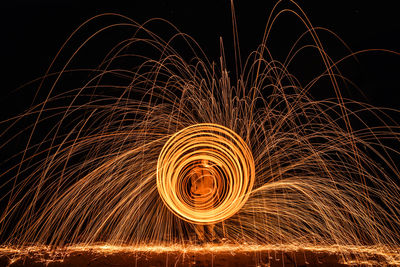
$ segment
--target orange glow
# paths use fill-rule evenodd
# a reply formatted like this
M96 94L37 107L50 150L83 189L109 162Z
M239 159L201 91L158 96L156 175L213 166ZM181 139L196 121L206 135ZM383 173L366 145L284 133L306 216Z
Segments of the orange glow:
M28 257L34 257L37 262L47 263L58 262L67 262L64 260L77 253L85 253L90 254L97 258L120 254L140 257L144 252L149 255L160 254L169 254L173 259L173 255L181 255L179 258L189 257L195 255L210 255L210 257L214 257L219 254L229 253L230 257L240 256L240 253L254 253L254 257L260 257L268 255L274 255L274 257L269 257L266 261L273 261L280 254L299 254L305 261L312 260L317 255L337 255L339 263L350 266L359 265L365 265L376 266L384 264L392 266L400 266L400 249L390 249L384 246L342 246L338 245L326 246L306 245L308 244L254 245L218 244L192 245L171 244L165 245L138 245L134 246L101 244L77 244L65 247L53 248L49 246L28 246L20 248L12 247L0 247L0 256L5 255L9 258L9 264L22 260Z
M255 174L255 169L253 157L251 151L241 137L228 128L215 124L203 123L187 127L171 136L164 146L158 159L157 170L157 185L158 191L165 205L175 214L186 221L198 224L212 224L225 220L239 211L247 200L254 184Z

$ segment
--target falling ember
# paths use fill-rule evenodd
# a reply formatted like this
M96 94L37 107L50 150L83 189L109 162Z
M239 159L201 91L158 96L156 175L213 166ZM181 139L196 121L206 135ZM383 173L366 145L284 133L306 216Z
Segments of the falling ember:
M175 214L186 221L198 224L212 224L225 220L238 212L243 206L249 197L254 183L255 170L254 161L250 150L241 137L228 128L214 124L197 124L185 128L173 135L166 143L160 153L157 165L157 187L161 197L166 206Z
M138 260L147 265L146 258L169 265L169 254L183 267L185 256L207 255L205 262L222 255L221 262L229 263L233 253L238 253L240 264L283 264L289 253L295 253L294 262L307 264L310 255L334 256L334 262L342 264L385 264L400 265L400 173L397 161L400 154L400 127L390 115L393 110L377 109L367 104L345 98L343 88L352 89L339 69L340 63L366 51L345 54L339 61L329 57L317 32L332 33L324 29L314 27L296 1L289 1L294 10L277 8L282 1L278 1L269 18L261 44L246 58L241 57L233 9L235 67L231 68L226 62L223 42L219 61L210 61L198 43L167 22L155 19L141 25L124 16L104 13L86 21L70 36L43 77L39 80L34 105L24 113L1 122L0 136L6 139L0 150L14 142L27 141L21 153L11 156L5 168L0 168L1 187L5 193L0 199L0 265L9 259L8 264L39 258L46 263L58 260L67 264L81 256L106 258L110 255ZM268 47L273 26L285 12L296 14L304 29L283 60L278 60ZM311 80L300 81L288 70L296 70L296 58L309 49L315 52L318 70ZM94 53L94 58L99 59L98 49L90 49L90 45L99 45L94 40L110 31L118 31L106 40L113 43L97 68L78 65L81 53ZM160 36L150 30L152 23L160 23L169 29ZM313 88L326 91L330 98L317 99L312 96ZM83 41L80 35L93 27L100 27ZM384 50L394 56L400 53ZM81 44L77 49L74 40Z

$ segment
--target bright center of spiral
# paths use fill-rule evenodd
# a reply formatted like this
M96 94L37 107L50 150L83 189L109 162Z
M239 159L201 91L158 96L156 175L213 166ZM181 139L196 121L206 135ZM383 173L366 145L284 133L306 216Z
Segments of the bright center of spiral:
M157 187L162 200L169 209L179 217L189 222L199 224L213 224L225 220L239 211L247 200L254 184L255 172L254 160L250 149L240 136L228 128L215 124L204 123L190 126L183 129L171 136L162 149L159 156L157 166Z

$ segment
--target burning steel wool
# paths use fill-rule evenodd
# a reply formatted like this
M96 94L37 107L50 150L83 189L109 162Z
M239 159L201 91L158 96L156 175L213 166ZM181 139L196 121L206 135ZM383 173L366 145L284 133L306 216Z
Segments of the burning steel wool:
M327 30L314 27L296 3L289 12L298 15L306 30L293 45L285 60L277 61L268 49L269 35L277 17L283 15L278 3L272 11L260 46L242 62L234 19L235 72L228 69L222 41L219 62L211 61L196 42L166 21L153 19L141 25L122 15L103 14L86 21L70 36L57 55L47 72L35 85L37 95L33 106L24 113L0 123L3 137L16 129L23 129L7 142L18 136L27 136L26 148L14 157L19 160L12 167L1 170L2 188L10 188L1 199L3 207L0 219L1 255L9 255L12 260L30 256L29 251L46 256L46 261L60 261L81 250L99 253L154 253L192 253L253 252L257 255L298 251L321 251L338 255L342 264L400 264L400 175L395 157L399 154L400 134L398 123L391 119L389 110L380 109L342 97L342 86L349 84L338 68L342 61L369 51L352 52L335 62L325 50L317 32ZM295 58L305 48L314 49L324 68L310 82L302 84L288 71ZM102 57L102 62L95 67L76 66L80 55L87 52L98 36L105 35L110 31L129 33L130 37L117 40ZM313 98L310 92L322 79L326 82L322 90L330 90L336 97L320 100ZM76 48L75 38L80 41L88 26L97 28ZM170 29L159 35L150 30L153 23ZM104 18L117 21L106 26L100 23ZM305 37L312 41L302 46ZM174 32L171 36L165 37L166 32Z
M199 224L210 224L224 221L239 211L247 200L253 186L255 173L254 161L250 150L240 136L227 128L219 125L203 123L187 127L172 136L166 143L160 153L157 166L157 187L163 201L176 215L189 222Z

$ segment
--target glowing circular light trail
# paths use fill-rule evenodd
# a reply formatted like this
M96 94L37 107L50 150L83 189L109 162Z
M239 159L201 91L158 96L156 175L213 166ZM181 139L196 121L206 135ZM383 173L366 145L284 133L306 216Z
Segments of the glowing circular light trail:
M183 129L171 136L162 149L158 158L157 169L157 187L164 204L177 216L189 222L197 224L213 224L229 218L241 209L247 200L254 184L255 174L254 160L250 149L240 136L231 130L220 125L204 123L190 126Z

